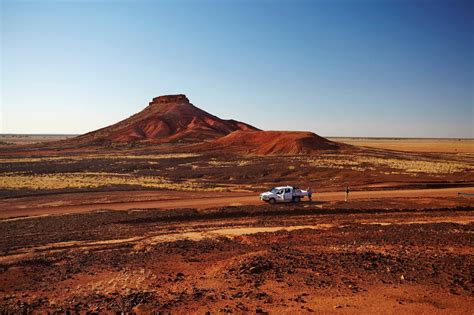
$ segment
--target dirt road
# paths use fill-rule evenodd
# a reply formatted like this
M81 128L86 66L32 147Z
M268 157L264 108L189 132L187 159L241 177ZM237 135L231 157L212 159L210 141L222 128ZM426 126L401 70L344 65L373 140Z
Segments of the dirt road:
M161 193L160 200L155 200L124 202L114 202L92 203L82 204L68 205L46 206L39 206L32 202L30 206L14 207L2 206L5 208L0 211L0 219L3 219L16 217L87 212L98 210L117 210L122 211L134 209L164 209L195 208L200 209L229 206L255 205L259 205L263 203L259 198L257 193L253 194L249 193L230 196L228 195L211 195L207 194L202 197L197 197L187 198L187 193L183 192L182 198L177 199L173 196L174 199L166 200ZM349 197L349 201L357 199L392 198L399 198L408 197L412 198L433 197L456 197L458 193L465 193L469 194L474 193L474 187L464 187L462 188L424 189L390 190L370 191L351 191ZM320 201L336 201L344 199L344 192L337 191L333 192L314 193L313 200Z

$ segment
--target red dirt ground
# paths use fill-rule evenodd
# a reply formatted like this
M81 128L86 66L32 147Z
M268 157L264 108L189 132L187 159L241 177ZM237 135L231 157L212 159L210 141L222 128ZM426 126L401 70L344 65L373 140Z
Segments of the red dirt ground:
M102 313L131 312L143 314L160 311L176 314L237 313L306 314L311 313L422 314L469 314L474 302L472 272L474 266L472 210L427 210L419 200L412 200L412 210L396 209L407 202L406 197L392 206L383 200L356 201L353 209L338 208L338 203L317 211L318 205L302 208L294 205L260 206L208 210L199 212L172 210L165 212L153 210L102 212L0 221L2 236L0 243L0 312L13 313L34 312L98 312ZM377 205L383 205L387 208L382 212Z

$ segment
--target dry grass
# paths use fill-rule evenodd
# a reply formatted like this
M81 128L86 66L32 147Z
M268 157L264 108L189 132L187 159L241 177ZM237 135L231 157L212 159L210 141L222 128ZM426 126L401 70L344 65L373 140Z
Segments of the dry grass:
M388 158L370 157L360 157L356 159L360 164L367 164L372 165L376 168L381 166L410 173L444 174L450 174L474 170L474 165L466 163L451 161L438 161L416 160L408 160Z
M310 166L333 169L342 169L358 171L375 170L385 168L396 170L396 172L383 172L386 174L393 174L402 172L407 173L446 174L450 174L464 172L470 172L474 171L474 164L466 162L452 161L437 161L400 159L375 156L346 156L342 155L338 156L333 156L329 155L315 158L309 158L305 160Z
M33 175L4 174L0 175L0 189L18 190L19 189L44 190L71 189L96 188L111 186L136 186L148 188L176 190L189 191L189 190L212 191L226 191L228 188L224 186L219 186L188 180L180 182L173 182L168 179L157 176L141 176L113 173L97 173L86 172L82 173L64 173Z
M403 175L407 178L415 177L419 178L435 176L441 178L465 178L474 172L474 158L451 154L424 155L371 150L363 153L357 152L349 154L325 154L309 156L293 156L274 158L239 157L222 159L203 156L199 159L181 160L199 155L191 153L142 155L136 154L120 155L116 153L93 155L34 157L22 158L0 158L0 165L4 172L0 174L0 190L60 190L89 189L96 190L102 188L122 186L185 191L224 191L251 190L264 184L270 187L274 181L298 178L305 181L314 179L322 171L329 171L331 177L328 181L335 183L343 180L347 176L353 176L355 172L362 173L368 170L376 173L377 181L384 178L379 175ZM39 165L33 164L15 165L15 163L47 162ZM85 163L77 163L88 158L93 160ZM111 159L104 162L93 159ZM63 165L55 170L55 165ZM302 176L301 170L307 173ZM48 173L54 170L58 173Z
M210 166L215 167L240 167L244 166L252 164L251 163L251 161L247 160L226 161L216 160L218 159L213 159L209 161L206 163Z
M100 154L92 155L92 154L73 156L52 156L40 157L18 158L0 158L0 163L25 163L48 162L65 162L65 163L84 160L93 159L110 159L133 160L139 159L146 160L175 159L194 157L200 156L199 154L189 153L177 153L173 154L144 155L130 155L108 154Z
M375 168L371 166L367 165L363 165L359 162L352 159L347 158L322 157L316 158L310 158L306 160L309 166L314 167L329 169L347 170L360 171L360 172L368 170L374 170Z
M331 140L357 146L401 151L414 152L433 152L456 153L467 153L474 154L474 139L403 139L367 138L332 138Z

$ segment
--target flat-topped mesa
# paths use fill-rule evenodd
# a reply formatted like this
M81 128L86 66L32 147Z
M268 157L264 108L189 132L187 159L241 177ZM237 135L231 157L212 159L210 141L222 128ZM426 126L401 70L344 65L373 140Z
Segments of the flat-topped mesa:
M242 122L230 119L222 119L207 112L191 104L184 94L155 96L146 108L128 118L107 127L67 140L71 145L104 145L109 146L115 143L125 143L140 142L140 144L164 144L182 146L191 152L205 152L260 155L288 155L311 154L329 150L338 150L343 148L341 144L335 143L309 132L264 131Z
M179 94L175 95L165 95L156 97L151 100L153 101L148 104L152 105L150 104L163 103L189 103L189 99L183 94Z
M179 144L204 142L216 139L227 135L237 130L258 130L258 129L245 123L232 120L221 119L193 105L184 94L178 94L176 95L166 95L153 98L146 108L126 119L104 128L97 130L76 138L76 143L107 144L121 142L151 142L156 144L163 143L174 143Z

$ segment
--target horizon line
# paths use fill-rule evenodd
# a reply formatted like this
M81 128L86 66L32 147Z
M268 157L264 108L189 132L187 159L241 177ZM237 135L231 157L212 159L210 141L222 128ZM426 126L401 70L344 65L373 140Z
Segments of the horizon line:
M327 138L333 138L342 139L346 138L353 139L388 139L395 140L399 139L420 140L474 140L474 137L411 137L389 136L325 136L317 134L320 136ZM0 136L78 136L83 135L86 133L69 134L71 133L0 133ZM293 130L297 131L306 132L300 130Z

